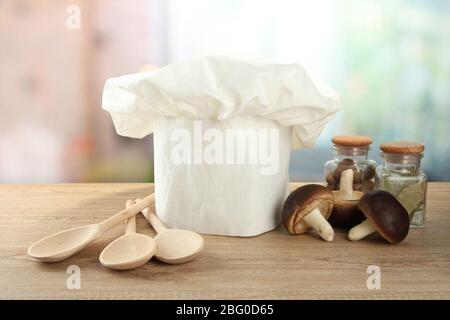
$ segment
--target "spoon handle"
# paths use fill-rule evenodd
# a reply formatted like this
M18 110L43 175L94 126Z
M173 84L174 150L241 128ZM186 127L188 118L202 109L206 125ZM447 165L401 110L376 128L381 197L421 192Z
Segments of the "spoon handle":
M116 225L134 216L145 208L151 205L154 201L154 193L153 193L142 200L136 203L130 207L125 209L109 218L105 220L99 224L99 230L101 234Z
M163 231L167 229L167 228L162 222L156 215L152 208L149 206L148 206L141 211L144 217L146 218L157 233L161 233Z
M132 233L136 233L136 217L134 216L130 218L129 217L126 221L126 225L125 232L127 234ZM135 202L132 200L128 200L126 203L126 208L130 208Z

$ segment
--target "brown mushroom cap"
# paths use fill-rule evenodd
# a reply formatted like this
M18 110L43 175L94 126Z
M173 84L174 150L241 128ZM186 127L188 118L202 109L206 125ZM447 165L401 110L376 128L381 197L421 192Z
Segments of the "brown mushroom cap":
M334 177L336 181L340 181L341 176L342 172L348 169L355 169L355 165L353 160L351 159L345 158L338 162L336 169L334 171Z
M332 191L333 195L334 203L332 211L328 221L333 227L349 229L365 220L364 214L360 211L358 207L358 203L363 194L362 192L358 191L352 191L353 198L350 200L343 200L339 198L339 191Z
M393 195L385 191L374 191L364 195L360 200L358 207L383 237L384 239L393 244L397 243L403 240L408 234L410 226L410 219L407 211Z
M361 188L361 192L366 193L370 192L375 190L375 182L368 180L369 181L364 181Z
M303 222L303 218L316 208L318 208L326 220L330 216L333 206L333 196L331 191L321 185L313 184L309 184L298 188L288 196L284 203L282 211L282 223L289 233L294 234L301 234L307 232L311 227Z
M362 182L368 181L374 178L376 173L375 168L374 166L369 164L364 170L362 176Z

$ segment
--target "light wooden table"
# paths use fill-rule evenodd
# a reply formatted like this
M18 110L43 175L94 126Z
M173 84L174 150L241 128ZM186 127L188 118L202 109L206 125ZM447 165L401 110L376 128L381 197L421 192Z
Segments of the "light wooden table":
M141 197L150 193L153 189L152 184L69 184L47 185L0 185L0 298L13 299L31 298L44 299L221 299L323 299L338 298L349 299L450 298L450 183L431 183L429 187L427 224L425 229L412 229L407 239L398 245L390 245L379 239L363 240L355 243L347 241L345 232L337 231L334 243L327 243L312 235L291 236L281 229L253 238L238 238L215 236L205 236L205 250L197 260L183 265L169 266L153 260L143 267L133 271L121 272L105 269L98 261L99 252L112 240L121 234L123 227L116 227L84 250L63 262L51 264L39 263L31 260L25 253L30 244L44 236L67 228L97 222L122 209L127 199ZM66 289L66 269L71 265L78 265L81 271L81 290ZM366 285L368 265L378 265L381 269L381 290L369 290ZM138 231L150 234L154 234L141 216L138 220Z

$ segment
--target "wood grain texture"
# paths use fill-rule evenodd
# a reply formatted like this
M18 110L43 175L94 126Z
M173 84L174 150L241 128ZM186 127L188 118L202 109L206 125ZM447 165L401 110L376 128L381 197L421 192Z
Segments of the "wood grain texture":
M337 230L334 243L326 243L313 234L293 236L280 229L252 238L237 238L217 236L205 236L205 250L195 261L182 265L169 265L153 260L141 268L131 271L114 271L104 268L97 259L104 246L123 233L124 225L114 228L83 251L60 263L48 264L35 262L25 254L29 245L44 236L68 228L100 221L124 207L126 200L148 195L153 189L152 184L69 184L47 185L0 185L0 267L0 299L96 299L296 299L430 299L450 299L450 183L429 183L427 222L425 229L412 229L407 239L398 245L389 245L377 237L354 243L347 240L344 232ZM66 288L66 268L74 263L81 268L81 290L70 290ZM368 290L366 286L366 268L370 265L378 265L381 269L381 290ZM145 218L138 216L137 227L139 232L154 235Z
M419 154L423 152L425 148L423 144L415 142L407 141L394 141L392 142L381 143L380 148L383 152L387 153L400 154Z

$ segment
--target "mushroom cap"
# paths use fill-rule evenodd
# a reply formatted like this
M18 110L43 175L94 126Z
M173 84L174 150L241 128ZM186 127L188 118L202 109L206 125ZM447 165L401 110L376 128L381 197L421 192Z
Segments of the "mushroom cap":
M336 167L336 168L334 171L334 177L337 182L339 182L341 178L342 172L348 169L355 169L355 165L353 160L348 158L343 158L345 159L340 160Z
M368 181L374 178L376 173L376 171L375 166L374 166L370 164L366 166L367 167L363 170L362 177L362 182Z
M329 222L333 227L342 228L348 229L364 221L365 217L363 213L358 209L358 203L363 194L362 192L358 191L353 191L353 196L351 200L344 200L339 198L339 191L332 191L334 203L331 215L330 214Z
M410 219L407 211L395 197L389 192L377 190L366 194L360 199L358 207L364 214L378 231L389 243L394 244L403 240L408 234L410 226Z
M301 234L307 232L311 227L303 222L303 218L315 209L318 208L326 220L330 216L333 206L333 196L331 191L321 185L315 184L309 184L298 188L289 195L285 201L282 210L282 222L287 231L292 234Z

